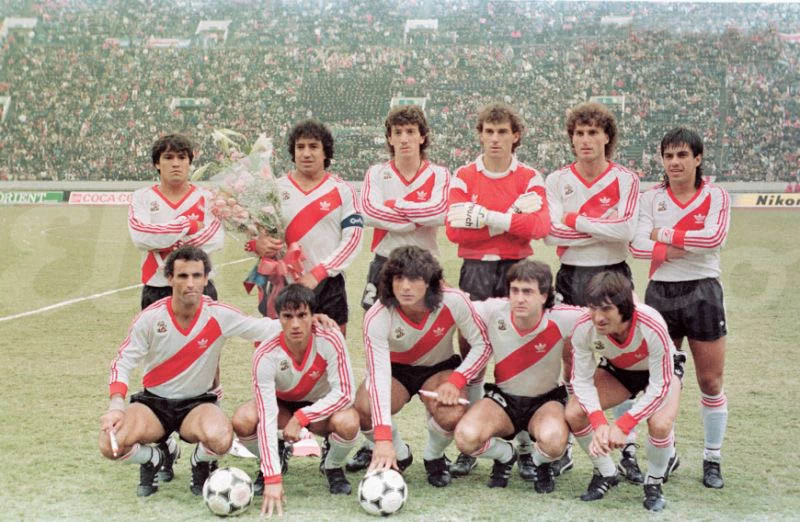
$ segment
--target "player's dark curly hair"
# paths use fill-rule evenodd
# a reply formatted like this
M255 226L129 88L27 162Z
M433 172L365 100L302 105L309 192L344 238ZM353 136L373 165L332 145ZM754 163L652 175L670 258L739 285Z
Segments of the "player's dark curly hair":
M295 145L297 141L302 138L319 140L322 144L325 157L324 168L328 168L334 156L334 140L331 131L323 124L316 120L310 119L299 122L295 125L290 132L287 141L288 148L292 161L295 162Z
M208 276L211 271L212 267L210 259L207 253L202 249L192 246L183 246L171 252L167 258L164 270L165 277L169 278L174 275L174 265L176 260L189 261L202 261L204 265L204 275Z
M628 321L632 318L635 307L633 295L633 288L630 280L618 272L608 271L604 271L599 273L592 277L586 289L586 305L592 307L599 307L606 304L612 304L617 307L623 321Z
M275 302L275 309L278 314L283 310L295 311L307 306L310 312L314 314L315 308L315 296L314 291L300 284L295 283L286 286L277 296Z
M512 133L520 133L520 138L516 143L512 144L512 152L516 151L522 141L522 136L525 130L524 122L518 112L508 105L501 103L494 103L485 106L479 110L476 128L480 134L483 130L484 123L490 123L497 124L506 122L510 122Z
M384 122L388 148L392 157L395 155L394 147L388 143L388 139L391 135L391 130L392 126L412 125L417 125L420 135L426 138L419 148L421 157L424 159L427 157L425 151L428 148L430 140L430 130L423 111L421 107L417 105L402 105L393 107L389 112Z
M441 304L443 297L443 289L442 285L443 275L442 267L431 253L416 246L405 246L394 249L382 269L379 276L378 294L380 301L384 306L394 308L398 307L399 303L393 292L393 282L395 277L407 277L411 279L421 278L428 286L424 300L425 306L429 311L433 311Z
M577 125L594 125L601 128L605 132L609 139L604 149L606 159L611 159L613 155L617 142L617 127L615 117L606 106L595 102L588 102L577 105L570 110L567 119L566 126L570 142L571 150L575 153L574 146L571 142Z
M687 145L695 158L703 153L704 148L702 139L696 132L682 127L678 127L669 131L662 139L660 147L660 152L663 158L666 148L677 147L683 145ZM696 176L694 184L695 188L699 188L703 182L702 163L696 167ZM665 187L669 187L669 180L666 171L663 177L663 183Z
M540 261L524 259L514 264L509 270L506 277L506 292L510 293L510 286L513 281L536 282L540 293L547 293L547 298L544 307L546 309L554 307L555 293L553 285L553 277L549 265Z
M193 150L194 146L192 141L186 136L178 134L168 134L157 139L152 146L151 151L152 162L154 166L159 163L162 154L169 151L180 153L185 152L188 156L190 165L192 163L194 155Z

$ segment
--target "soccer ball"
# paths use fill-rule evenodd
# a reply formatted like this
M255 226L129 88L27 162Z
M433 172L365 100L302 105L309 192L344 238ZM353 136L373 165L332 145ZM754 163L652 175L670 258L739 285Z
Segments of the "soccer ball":
M392 469L368 473L359 484L358 497L361 506L368 514L379 516L387 516L397 512L403 507L407 499L408 490L403 475Z
M248 474L239 468L231 467L219 468L211 474L203 486L203 498L210 511L216 515L223 517L239 515L248 509L252 502L253 496L253 484Z

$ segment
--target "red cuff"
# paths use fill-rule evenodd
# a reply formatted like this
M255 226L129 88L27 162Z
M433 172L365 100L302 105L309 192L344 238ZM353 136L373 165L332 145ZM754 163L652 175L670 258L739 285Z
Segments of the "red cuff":
M392 430L391 425L381 425L375 427L373 433L375 441L392 441Z
M566 214L564 220L564 224L569 227L573 229L576 229L576 221L580 214L573 212Z
M197 220L191 219L189 221L189 229L188 233L191 235L196 233L197 232L199 228L199 224Z
M118 381L114 381L109 386L109 396L116 394L121 394L124 399L126 397L128 388L126 384Z
M456 386L459 390L463 389L466 385L466 377L459 372L453 372L448 378L448 382Z
M312 269L310 273L317 279L317 282L321 282L323 280L328 277L328 273L326 269L321 265L317 265Z
M279 484L283 481L281 475L266 476L265 474L264 479L264 484L266 485L275 484Z
M673 230L672 245L674 246L683 248L685 244L685 240L686 230Z
M306 427L310 424L310 420L308 418L304 413L302 410L298 410L294 413L294 417L298 420L301 425L301 426Z
M627 436L630 432L634 429L638 423L634 417L629 413L631 412L626 412L624 415L617 419L615 423Z
M392 199L384 201L384 205L390 208L394 209L396 204L396 200Z
M589 414L589 420L594 430L602 426L608 424L605 415L600 409Z

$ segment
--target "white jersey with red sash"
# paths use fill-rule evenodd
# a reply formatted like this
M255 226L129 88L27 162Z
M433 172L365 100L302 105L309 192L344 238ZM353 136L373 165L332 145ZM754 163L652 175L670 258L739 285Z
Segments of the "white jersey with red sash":
M635 173L610 161L607 170L589 183L579 174L574 163L554 172L547 176L546 182L551 221L550 233L545 240L546 244L557 246L557 253L563 264L579 266L600 266L620 263L627 258L629 242L633 239L638 215L639 179ZM561 221L566 217L566 225Z
M649 371L649 381L644 393L636 399L631 409L617 421L627 432L640 421L648 418L660 408L666 399L670 384L673 378L673 356L676 350L667 330L664 320L656 310L642 303L637 303L632 317L629 335L623 343L617 343L612 337L598 334L588 312L580 317L572 335L573 363L571 382L575 396L595 428L606 421L600 406L597 390L594 383L594 376L597 366L595 356L604 357L616 368L629 371Z
M676 199L669 187L657 186L642 194L640 201L640 218L630 250L636 258L651 259L650 276L651 280L671 282L720 277L720 251L726 241L730 223L730 201L728 193L721 187L704 182L689 201L682 203ZM685 257L670 260L666 259L667 244L687 250ZM668 243L651 241L650 236L654 228L662 229L662 236Z
M354 192L350 185L330 174L326 173L323 179L317 186L306 192L299 187L289 174L277 180L282 199L282 213L286 226L286 243L290 245L296 243L300 245L306 258L303 264L305 272L313 273L318 281L337 275L350 265L358 253L361 244L363 229L363 221Z
M261 456L261 468L267 483L280 482L281 467L278 453L277 438L278 399L289 402L309 402L313 403L293 413L302 426L328 418L335 413L351 406L354 398L353 374L344 339L338 330L324 330L314 327L303 360L299 365L289 353L283 333L265 341L258 347L253 358L253 380L256 404L259 414L258 437Z
M453 336L457 328L475 350L482 352L489 341L485 328L467 295L457 289L444 289L442 304L418 323L413 322L405 316L399 308L389 308L378 302L366 313L364 323L364 342L367 366L367 389L369 393L376 440L391 440L391 363L430 367L442 362L454 355Z
M204 188L192 185L189 191L180 201L173 203L164 196L157 185L136 190L133 194L129 208L128 229L134 244L137 248L144 251L141 269L141 282L146 285L158 287L168 286L168 282L163 272L166 258L172 250L184 245L191 245L201 248L207 253L221 249L224 241L224 228L211 211L212 194ZM203 222L204 228L198 229L198 222Z
M444 224L447 207L447 197L451 175L446 168L424 160L415 176L407 181L397 170L393 160L383 163L374 165L367 170L361 192L361 204L364 214L364 224L375 228L371 250L381 256L388 257L390 252L397 247L410 245L420 247L438 257L437 229Z
M449 240L458 245L458 256L464 259L491 261L510 259L520 259L533 255L531 240L544 238L550 230L549 214L542 175L536 170L513 158L509 167L504 173L494 173L487 170L480 155L474 162L459 168L451 182L447 205L468 202L474 202L489 210L511 214L509 231L496 230L489 226L477 230L452 227L446 223L446 233ZM517 213L511 207L520 196L532 192L538 194L541 199L541 207L537 211L526 213Z
M111 367L109 390L110 394L119 393L124 397L127 393L131 373L143 362L143 386L160 397L171 399L182 399L194 397L208 392L211 388L218 366L221 350L228 337L239 337L256 342L274 336L281 331L279 320L253 318L232 307L204 296L192 324L185 329L180 327L173 315L170 296L159 300L144 310L134 319L127 337L121 345Z
M512 320L510 301L506 298L473 302L475 308L488 330L490 341L484 348L488 355L472 349L463 363L450 377L450 382L461 388L474 376L470 372L482 370L474 361L486 362L493 355L495 363L494 372L496 385L503 391L516 396L534 397L550 392L558 386L561 379L562 357L565 341L570 335L578 319L584 312L580 307L561 305L545 310L538 324L532 330L520 331Z

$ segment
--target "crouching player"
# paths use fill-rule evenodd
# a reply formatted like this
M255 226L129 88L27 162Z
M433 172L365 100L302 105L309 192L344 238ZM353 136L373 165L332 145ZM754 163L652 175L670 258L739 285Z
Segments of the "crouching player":
M253 379L255 399L237 409L233 418L234 430L244 445L261 459L261 471L255 487L263 492L262 514L282 513L284 494L281 478L281 462L278 449L278 430L282 429L285 442L298 442L303 428L326 438L319 469L327 476L330 493L348 495L352 489L344 474L344 463L359 434L358 414L352 406L354 395L353 376L344 338L339 330L312 327L312 307L315 301L314 291L300 284L291 284L278 295L275 305L282 331L261 343L253 357Z
M198 444L191 457L192 477L190 488L193 494L200 495L205 481L216 465L216 460L231 448L233 437L231 423L217 404L218 396L211 392L225 338L237 336L250 340L266 339L281 331L277 320L252 318L231 307L203 295L211 268L209 257L203 250L188 245L172 252L166 260L165 274L173 295L157 301L141 312L135 319L111 366L109 391L111 399L108 411L101 417L100 452L107 458L141 465L138 496L149 496L158 490L157 472L163 463L171 465L178 454L178 445L166 453L160 448L174 430L184 441ZM130 404L126 409L124 399L127 394L130 374L144 362L143 391L131 396Z
M414 245L393 249L381 272L378 291L379 301L367 312L364 322L364 341L368 375L356 394L356 407L360 416L362 430L367 438L376 442L369 470L395 468L402 471L412 463L410 449L402 440L391 418L420 391L433 392L450 377L452 370L461 365L461 357L454 353L453 338L456 327L477 351L483 352L488 341L488 336L469 298L461 291L443 287L441 266L430 253ZM453 430L466 409L462 404L445 405L423 394L422 399L428 415L428 441L424 454L424 461L428 482L435 487L448 486L451 478L444 452L453 437Z
M517 457L515 448L509 441L522 431L528 432L533 441L534 489L540 493L554 492L555 484L550 464L560 458L566 451L569 429L565 419L566 389L560 383L563 356L569 354L569 336L577 320L582 314L582 308L564 305L554 306L553 278L549 266L539 261L523 260L513 265L507 273L508 298L474 302L475 307L487 327L491 344L480 353L473 349L464 362L450 377L438 390L439 401L450 404L457 399L459 391L471 377L470 372L483 369L492 354L495 359L495 384L485 384L486 396L469 409L456 427L455 438L459 451L476 457L494 459L494 463L488 487L505 487Z
M573 354L571 383L574 393L567 406L566 416L571 429L581 446L591 457L595 470L587 490L580 498L585 501L599 500L620 481L609 452L624 447L627 434L642 420L647 420L649 436L646 452L649 463L644 485L644 508L658 512L667 504L662 492L662 485L677 462L674 451L674 422L678 412L684 356L678 354L669 336L665 322L658 312L646 305L634 302L631 283L624 275L612 272L602 272L591 278L586 292L587 312L579 319L572 336ZM645 392L638 397L628 412L609 425L603 412L640 393ZM600 357L599 363L595 363L595 353Z

